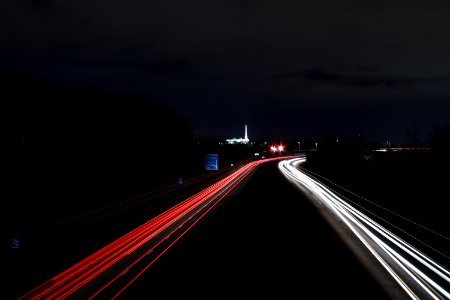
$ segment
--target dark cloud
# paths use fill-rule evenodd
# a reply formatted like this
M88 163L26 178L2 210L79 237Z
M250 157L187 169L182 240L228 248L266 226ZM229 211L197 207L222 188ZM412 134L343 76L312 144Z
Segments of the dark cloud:
M308 70L304 72L304 77L306 80L321 81L334 82L338 81L342 81L345 77L340 75L324 72L317 69L311 69L313 70Z
M277 77L281 79L290 79L294 78L303 79L306 81L318 82L333 83L340 85L344 85L364 87L379 86L394 88L414 85L422 83L428 83L445 84L445 82L450 82L450 75L420 78L402 78L378 77L363 75L347 75L329 72L318 69L312 69L301 72L288 72L280 74Z

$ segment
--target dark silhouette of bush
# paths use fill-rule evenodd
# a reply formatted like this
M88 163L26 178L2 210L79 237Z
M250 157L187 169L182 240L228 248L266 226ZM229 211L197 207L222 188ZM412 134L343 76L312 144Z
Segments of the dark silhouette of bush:
M431 135L430 142L431 145L434 149L447 152L450 151L450 126L442 126L437 128L433 131Z
M0 91L2 95L2 148L6 150L2 157L5 167L3 171L8 178L11 195L21 199L38 195L47 201L81 201L80 199L104 201L111 196L118 198L149 191L154 187L175 182L181 176L190 172L189 158L192 153L192 133L189 121L180 115L172 108L161 104L146 96L111 93L94 87L70 88L60 84L37 80L31 76L0 76Z

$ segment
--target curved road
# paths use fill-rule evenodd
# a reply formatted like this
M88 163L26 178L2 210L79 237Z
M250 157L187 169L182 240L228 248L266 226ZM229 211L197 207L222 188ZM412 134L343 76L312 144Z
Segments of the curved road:
M252 162L208 188L185 200L65 271L27 293L21 299L55 299L59 298L78 299L111 299L116 297L125 299L170 298L174 297L193 298L240 297L304 298L325 299L334 298L357 299L412 299L411 293L399 284L368 248L363 246L347 223L333 217L325 202L318 202L313 190L304 183L294 180L295 168L290 170L288 163L279 166L285 173L278 171L280 158ZM294 184L285 178L291 178Z

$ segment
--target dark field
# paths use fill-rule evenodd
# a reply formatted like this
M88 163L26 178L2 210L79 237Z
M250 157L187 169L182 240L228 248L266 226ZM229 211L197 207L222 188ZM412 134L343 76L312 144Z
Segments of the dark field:
M301 166L321 176L316 177L358 205L367 210L367 214L376 219L382 219L391 223L393 232L400 231L409 235L408 240L426 253L438 258L444 265L449 266L450 234L450 226L448 214L448 206L449 198L447 189L449 182L448 172L450 165L450 160L446 153L440 152L403 151L397 152L367 152L357 155L332 155L316 153L312 153L306 163Z

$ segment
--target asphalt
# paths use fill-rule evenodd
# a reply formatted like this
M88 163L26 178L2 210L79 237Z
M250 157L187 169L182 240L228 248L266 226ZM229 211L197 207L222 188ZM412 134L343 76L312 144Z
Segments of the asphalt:
M393 299L392 294L386 292L385 288L390 282L380 282L340 238L319 212L308 197L296 188L278 171L276 162L271 162L260 166L236 193L225 199L221 206L166 253L131 286L121 295L122 299L149 299L154 297L170 299L182 297L199 299L224 298L329 299Z

